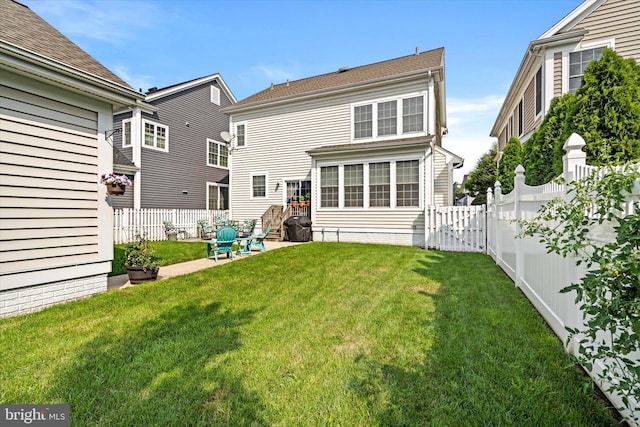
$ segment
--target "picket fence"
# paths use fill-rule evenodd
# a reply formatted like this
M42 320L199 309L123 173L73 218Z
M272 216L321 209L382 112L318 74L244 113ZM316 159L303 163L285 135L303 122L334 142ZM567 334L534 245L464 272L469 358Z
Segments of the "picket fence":
M198 237L198 220L207 220L210 224L214 224L217 218L228 219L229 215L228 210L205 210L177 209L115 209L114 214L114 244L128 243L136 239L138 235L144 235L147 239L155 241L167 240L163 221L170 221L177 229L184 230L185 238L191 238Z
M428 206L425 212L425 235L427 248L446 251L486 253L486 220L485 205L479 206Z
M517 220L531 220L535 218L540 208L553 199L569 197L566 186L558 183L551 183L536 187L525 185L525 169L520 165L516 170L514 190L506 195L502 195L500 182L496 183L493 193L489 188L487 211L487 252L523 292L544 318L563 343L567 342L568 334L566 327L575 328L583 326L583 313L575 302L575 293L560 293L561 289L580 280L586 273L585 267L576 265L576 259L549 253L538 237L520 237L520 226ZM581 179L592 173L599 173L599 169L585 165L586 155L582 150L585 141L575 133L567 141L564 146L565 151L563 176L567 182ZM611 228L601 227L590 232L591 239L603 242L611 242L615 237ZM634 205L640 203L640 181L634 191L627 199L626 213L631 213ZM603 363L594 363L594 369L590 374L602 390L606 389L608 385L600 383L598 376L602 371ZM566 347L567 352L577 355L579 339L575 337ZM630 405L621 412L629 414L640 410L640 405L632 398ZM619 408L624 406L620 396L607 394L610 400ZM635 355L637 360L640 355Z

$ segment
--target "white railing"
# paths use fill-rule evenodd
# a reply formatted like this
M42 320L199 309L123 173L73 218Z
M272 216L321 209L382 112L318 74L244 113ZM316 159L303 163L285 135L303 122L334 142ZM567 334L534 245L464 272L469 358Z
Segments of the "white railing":
M135 240L137 235L145 235L147 239L155 241L162 240L168 240L165 232L164 221L170 221L178 230L184 230L185 238L193 238L198 237L198 221L206 219L210 225L215 224L216 218L220 218L228 219L228 211L224 210L201 210L179 209L118 209L114 211L114 244L128 243Z
M448 251L486 253L486 226L485 205L479 206L446 206L442 207L428 206L425 211L426 248Z
M488 225L487 252L523 292L564 343L568 337L567 327L576 328L583 326L583 314L575 300L575 293L560 293L561 289L573 283L579 282L586 273L585 267L576 265L576 259L547 252L545 245L539 242L539 237L528 237L520 238L520 225L515 221L533 219L543 205L554 199L571 197L565 185L553 183L535 187L524 184L525 172L523 166L516 168L516 174L513 191L506 195L501 195L501 185L497 181L494 192L488 191L487 221ZM563 176L567 182L585 177L592 173L599 173L599 169L585 165L586 155L582 150L585 141L574 133L566 142L564 148L567 152L564 158L564 167ZM640 183L637 184L633 194L629 195L627 212L631 211L632 204L637 203L640 196ZM599 231L598 240L609 242L614 239L613 230L605 228ZM602 363L596 363L590 375L599 383L598 373L602 368ZM578 347L575 336L566 349L569 353L576 354ZM608 394L609 399L618 407L625 407L619 396ZM631 400L628 411L640 411L639 403ZM599 384L604 391L606 384Z

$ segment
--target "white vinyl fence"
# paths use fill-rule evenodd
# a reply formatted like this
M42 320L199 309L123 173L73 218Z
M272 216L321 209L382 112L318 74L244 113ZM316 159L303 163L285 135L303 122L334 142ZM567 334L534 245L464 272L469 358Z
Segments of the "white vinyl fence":
M580 280L586 272L584 267L576 265L576 260L570 257L564 258L554 253L549 253L538 237L519 238L520 226L514 221L519 219L530 220L535 218L540 207L553 199L569 197L564 185L552 183L534 187L525 184L524 168L520 165L516 170L514 191L506 195L502 195L500 182L496 183L494 194L489 189L487 212L487 252L512 279L540 313L558 336L565 343L568 336L567 327L581 327L583 323L583 313L575 302L575 293L560 293L561 289ZM566 142L564 148L567 152L564 158L564 169L563 176L567 182L581 179L591 173L597 172L596 168L585 165L586 154L581 151L585 143L583 139L574 133ZM602 228L596 233L598 241L608 242L614 240L613 229ZM640 182L635 191L629 198L627 210L631 211L632 203L640 203ZM598 374L602 368L602 363L595 363L591 376L598 382ZM576 337L567 347L567 351L575 355L578 350ZM623 407L620 397L609 395L610 400L618 407ZM632 401L628 411L640 411L639 402ZM604 389L608 388L603 384L599 384Z
M486 222L485 205L480 206L446 206L442 207L432 206L427 206L425 218L426 248L448 251L486 253Z
M207 219L212 226L218 217L228 219L228 211L224 210L204 210L176 209L118 209L114 211L114 244L128 243L135 240L137 235L145 235L147 239L154 241L163 240L168 240L165 232L164 221L169 221L178 229L185 230L186 238L193 238L198 237L198 230L197 221Z

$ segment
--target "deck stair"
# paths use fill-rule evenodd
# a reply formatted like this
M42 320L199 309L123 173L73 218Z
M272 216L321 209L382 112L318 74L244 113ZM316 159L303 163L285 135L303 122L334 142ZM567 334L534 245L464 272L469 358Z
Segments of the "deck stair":
M282 241L284 238L284 221L292 216L306 216L310 215L310 207L304 206L293 207L290 205L285 208L283 205L271 205L262 216L262 232L266 231L267 226L270 222L272 225L271 231L265 240L278 241Z

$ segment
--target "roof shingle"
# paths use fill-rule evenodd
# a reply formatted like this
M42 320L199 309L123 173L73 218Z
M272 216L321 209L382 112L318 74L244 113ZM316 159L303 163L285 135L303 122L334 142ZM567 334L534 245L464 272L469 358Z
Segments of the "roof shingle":
M242 100L225 110L230 111L253 104L272 101L282 98L293 97L324 90L337 89L355 84L368 82L400 75L442 67L444 63L444 47L376 63L338 71L275 85Z
M0 39L36 54L72 67L119 85L132 89L129 85L101 64L27 7L13 0L0 0Z

